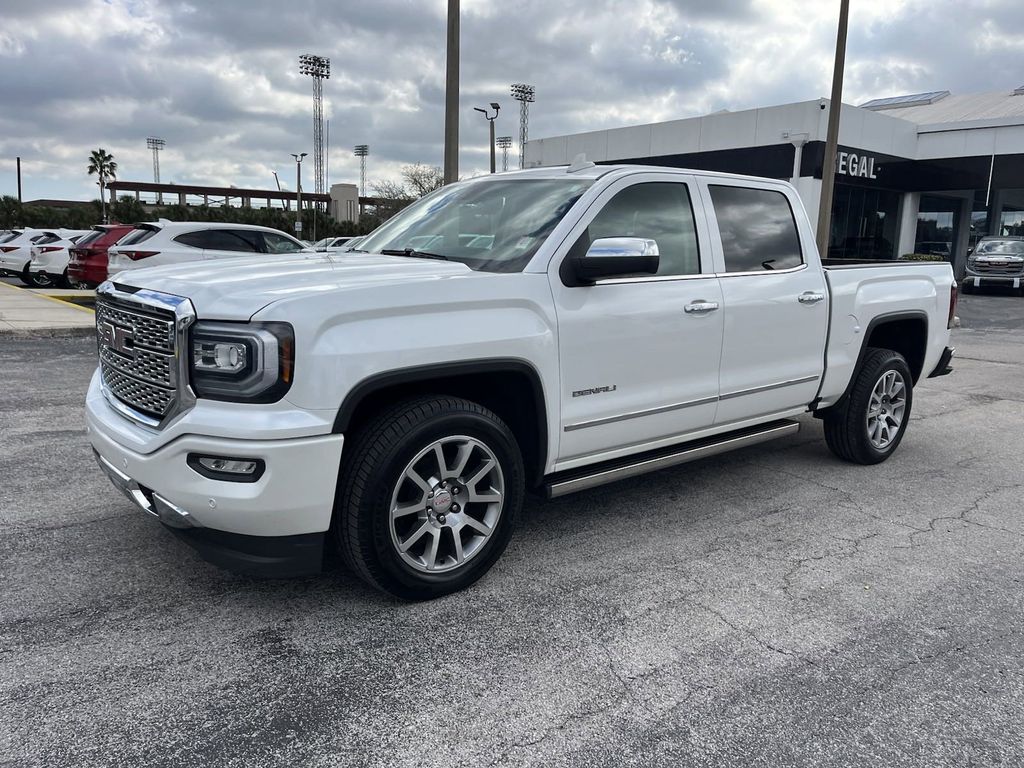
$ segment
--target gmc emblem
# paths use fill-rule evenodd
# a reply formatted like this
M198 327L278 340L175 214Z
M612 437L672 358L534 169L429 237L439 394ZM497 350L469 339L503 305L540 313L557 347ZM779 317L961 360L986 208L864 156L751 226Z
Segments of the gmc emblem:
M115 325L112 323L104 321L99 324L99 332L101 342L110 349L130 359L134 359L135 355L134 347L132 343L133 339L131 330Z

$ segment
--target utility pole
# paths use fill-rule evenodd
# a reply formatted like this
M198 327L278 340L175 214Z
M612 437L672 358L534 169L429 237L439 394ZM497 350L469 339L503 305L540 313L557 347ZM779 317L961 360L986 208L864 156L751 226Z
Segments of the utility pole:
M445 185L458 181L459 123L459 70L460 48L460 0L448 0L445 105L443 179Z
M826 259L829 245L839 125L840 119L849 8L849 0L840 0L840 11L836 45L835 60L823 163L816 238L820 256Z

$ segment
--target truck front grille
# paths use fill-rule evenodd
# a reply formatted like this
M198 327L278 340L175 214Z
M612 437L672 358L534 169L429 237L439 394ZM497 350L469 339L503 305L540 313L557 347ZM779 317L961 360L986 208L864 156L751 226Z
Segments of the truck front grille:
M170 413L176 405L178 390L175 338L175 315L170 311L97 294L96 311L96 323L100 370L104 385L112 396L135 411L158 421Z
M1015 261L1003 263L977 262L970 265L971 270L978 274L989 275L1012 276L1019 275L1024 273L1024 263Z

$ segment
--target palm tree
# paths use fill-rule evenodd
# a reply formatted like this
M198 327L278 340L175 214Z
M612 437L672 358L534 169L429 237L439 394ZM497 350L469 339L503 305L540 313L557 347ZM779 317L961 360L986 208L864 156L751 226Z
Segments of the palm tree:
M106 152L102 147L91 152L87 169L89 175L98 174L101 193L101 200L104 223L107 223L106 196L105 191L107 181L116 179L117 164L112 155Z

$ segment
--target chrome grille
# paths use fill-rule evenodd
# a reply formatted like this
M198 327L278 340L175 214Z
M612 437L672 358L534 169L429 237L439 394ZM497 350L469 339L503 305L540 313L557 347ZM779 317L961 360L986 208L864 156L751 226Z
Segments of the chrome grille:
M159 318L117 307L106 301L98 301L95 308L97 325L105 321L123 327L131 329L135 345L166 352L174 352L174 324L173 317L168 315L167 319Z
M177 392L177 360L175 352L175 317L171 312L142 305L136 306L123 299L114 300L97 293L96 322L99 357L102 380L110 395L141 414L159 420L170 413L176 404Z
M1024 262L1012 261L996 264L978 261L971 264L970 267L972 271L978 274L1001 275L1019 275L1024 273Z

